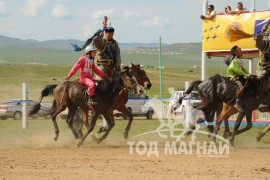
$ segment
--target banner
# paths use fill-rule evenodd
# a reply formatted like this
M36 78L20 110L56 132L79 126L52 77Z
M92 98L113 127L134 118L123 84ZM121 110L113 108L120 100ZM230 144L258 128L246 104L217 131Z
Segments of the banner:
M238 41L230 42L230 33L228 29L237 28L245 32L250 34L254 34L260 32L263 26L267 23L270 16L270 11L265 11L261 12L245 13L238 15L218 15L212 20L203 20L203 30L202 35L203 33L202 50L205 52L214 52L229 51L235 45L236 45L247 51L257 50L254 43L254 39L250 38L242 39Z

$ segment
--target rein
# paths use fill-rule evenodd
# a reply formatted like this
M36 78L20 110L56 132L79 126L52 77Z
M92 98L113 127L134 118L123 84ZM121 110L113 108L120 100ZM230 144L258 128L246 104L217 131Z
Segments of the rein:
M122 75L121 74L121 78L124 83L128 88L124 88L126 87L120 85L120 82L119 84L122 89L130 89L136 85L138 83L132 84L134 85L129 85L124 79ZM134 77L133 75L132 79Z
M225 104L230 104L237 96L237 92L236 95L227 103ZM248 78L243 87L243 89L248 86L247 85L249 79Z
M147 76L145 75L141 77L138 79L138 81L142 79L143 78L147 78Z

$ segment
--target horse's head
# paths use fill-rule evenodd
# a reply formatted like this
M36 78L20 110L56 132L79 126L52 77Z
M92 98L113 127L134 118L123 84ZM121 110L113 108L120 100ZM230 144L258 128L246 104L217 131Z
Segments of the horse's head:
M141 69L140 64L136 65L135 65L131 63L131 73L136 79L138 83L139 84L145 88L146 90L150 89L152 85L145 71Z
M135 85L136 87L136 83L133 79L135 78L133 78L133 74L129 72L131 71L130 70L129 67L124 67L122 73L121 71L120 79L121 77L120 82L122 82L122 84L120 84L123 88L130 89L132 89Z

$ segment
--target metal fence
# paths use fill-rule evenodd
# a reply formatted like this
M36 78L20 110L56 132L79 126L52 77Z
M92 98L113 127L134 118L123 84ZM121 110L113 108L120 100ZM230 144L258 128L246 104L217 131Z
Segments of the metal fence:
M263 113L257 110L256 110L252 112L252 120L253 122L257 121L270 122L270 114L269 112L265 112ZM228 119L232 120L236 120L238 114L234 114L236 115L233 115ZM246 118L243 119L246 120Z

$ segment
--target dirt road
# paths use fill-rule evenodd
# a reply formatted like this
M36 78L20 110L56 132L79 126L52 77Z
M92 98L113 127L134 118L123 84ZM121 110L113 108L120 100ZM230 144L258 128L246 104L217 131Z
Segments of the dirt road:
M245 149L237 148L230 151L229 157L225 158L199 158L196 154L190 155L166 155L162 154L158 157L153 156L149 157L145 155L142 156L137 154L129 155L129 148L97 148L65 149L34 149L0 150L0 178L3 179L115 179L177 179L181 178L190 179L251 179L270 179L270 166L269 149L259 148L253 148Z

